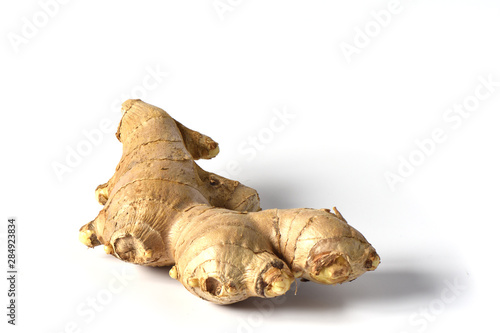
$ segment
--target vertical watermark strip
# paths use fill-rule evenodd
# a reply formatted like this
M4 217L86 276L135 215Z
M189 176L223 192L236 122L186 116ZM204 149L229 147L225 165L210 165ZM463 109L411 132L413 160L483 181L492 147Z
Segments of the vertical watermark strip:
M17 244L17 223L15 218L8 218L7 223L7 274L8 286L7 297L8 295L7 313L8 323L12 325L16 325L17 315L17 298L16 296L18 291L17 286L17 266L16 262Z

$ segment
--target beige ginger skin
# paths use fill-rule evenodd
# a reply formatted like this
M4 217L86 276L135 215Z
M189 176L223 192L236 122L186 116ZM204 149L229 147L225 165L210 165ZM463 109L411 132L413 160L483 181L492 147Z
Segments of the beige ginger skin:
M324 284L336 284L353 280L365 272L376 269L380 260L375 250L359 232L349 225L337 210L300 208L261 210L258 192L237 182L202 170L194 160L214 158L219 152L218 144L209 137L189 129L176 121L161 109L139 100L129 100L122 104L122 117L116 136L123 145L123 154L115 173L107 183L96 187L96 198L104 207L95 219L80 229L80 241L89 247L104 245L105 252L122 260L137 264L151 266L172 266L169 276L178 280L192 293L206 300L220 304L230 304L252 297L275 297L287 292L296 277Z

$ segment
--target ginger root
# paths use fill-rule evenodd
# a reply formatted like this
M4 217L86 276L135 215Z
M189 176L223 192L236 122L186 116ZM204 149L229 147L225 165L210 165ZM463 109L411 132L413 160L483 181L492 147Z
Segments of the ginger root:
M151 266L172 266L169 276L180 281L187 290L203 299L220 304L234 303L250 297L273 297L285 294L296 277L324 284L336 284L353 280L365 272L376 268L380 260L375 250L359 232L349 225L336 209L277 209L261 210L258 192L237 182L203 170L195 163L195 159L211 159L219 152L218 144L209 137L187 128L170 117L165 111L139 100L129 100L122 104L122 117L116 136L123 145L123 154L114 174L110 180L96 189L96 199L104 206L95 219L80 229L80 241L89 247L104 245L105 252L122 260L137 264Z

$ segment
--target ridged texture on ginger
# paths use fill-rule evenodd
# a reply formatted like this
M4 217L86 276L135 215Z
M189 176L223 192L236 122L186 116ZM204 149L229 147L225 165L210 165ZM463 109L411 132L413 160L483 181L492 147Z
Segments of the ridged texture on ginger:
M198 159L211 159L219 152L218 144L209 137L189 129L172 118L163 110L138 100L127 100L122 107L123 114L116 136L123 145L123 154L115 173L107 183L96 187L96 198L104 207L95 219L80 229L80 240L89 247L103 245L106 252L122 260L137 264L152 266L171 266L170 275L181 282L190 292L214 303L225 304L237 302L252 296L272 297L284 294L297 277L325 284L335 284L353 280L366 271L375 269L380 261L375 251L362 235L348 224L335 208L333 213L327 209L274 209L261 211L257 191L237 182L203 170L194 161Z

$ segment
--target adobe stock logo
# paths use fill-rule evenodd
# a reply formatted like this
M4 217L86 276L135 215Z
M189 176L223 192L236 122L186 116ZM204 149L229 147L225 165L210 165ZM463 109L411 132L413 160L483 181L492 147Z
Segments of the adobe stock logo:
M356 26L353 28L355 33L351 43L343 41L339 44L339 46L347 62L351 64L353 55L359 55L361 51L370 45L373 39L380 35L383 29L389 26L394 16L400 14L404 9L399 0L391 0L387 5L387 9L382 9L377 11L373 10L370 12L371 20L365 23L363 28Z
M247 162L251 162L256 159L260 152L264 151L281 133L285 131L287 127L291 124L296 117L296 114L285 105L281 107L272 109L273 116L269 120L266 125L253 133L256 135L250 135L238 145L237 150L238 153L245 157ZM229 160L225 165L224 170L220 170L216 173L227 178L235 178L242 172L243 168L242 164L237 160Z
M236 329L236 333L250 333L254 332L265 324L265 320L269 318L273 314L275 310L278 305L284 304L287 299L286 294L284 296L266 299L260 300L255 300L251 303L255 304L256 310L249 312L246 319L239 319L239 323Z
M111 307L116 300L117 296L125 292L129 285L133 284L137 278L137 273L132 266L125 265L119 270L115 270L111 271L112 277L101 288L90 294L86 295L85 299L80 301L77 305L71 318L65 322L56 330L52 330L52 332L77 333L90 332L91 330L87 327L97 319L104 317L104 313L107 308Z
M452 280L443 280L444 285L439 294L428 302L426 306L420 307L410 315L407 322L408 326L403 330L399 331L399 333L424 333L435 323L442 319L442 315L452 306L452 304L458 301L467 293L469 286L463 278L456 277Z
M429 137L414 140L415 146L406 156L398 155L398 165L393 172L389 171L384 173L385 179L390 189L394 192L397 184L405 182L408 178L414 174L417 168L425 163L429 157L433 155L438 150L438 146L446 141L449 137L450 129L455 131L462 127L464 121L472 116L474 112L479 109L480 103L490 98L497 90L500 85L500 81L494 81L492 73L487 76L478 76L479 84L475 87L474 92L464 98L459 103L455 103L443 112L442 119L446 126L440 126L433 128ZM446 125L449 127L447 131Z
M224 21L227 13L231 13L232 12L242 4L243 0L215 0L212 4L212 5L218 16L221 21Z
M21 45L25 45L39 34L40 30L47 26L49 24L50 20L57 16L62 5L66 4L71 0L40 0L38 3L40 9L32 14L30 18L24 16L21 18L22 24L19 33L11 32L7 32L7 37L15 53L18 53Z
M144 99L153 91L159 87L165 80L168 77L169 73L161 69L159 65L153 66L146 66L145 71L146 73L140 82L132 87L128 93L123 93L111 102L110 107L111 114L107 117L101 119L96 127L89 129L83 129L81 133L82 138L74 145L67 144L65 147L66 152L64 157L59 158L51 162L51 166L56 176L60 182L82 164L86 156L91 155L95 148L99 146L104 142L108 135L115 132L118 121L114 116L118 116L121 109L121 103L128 99Z

